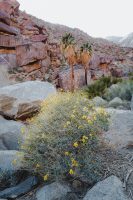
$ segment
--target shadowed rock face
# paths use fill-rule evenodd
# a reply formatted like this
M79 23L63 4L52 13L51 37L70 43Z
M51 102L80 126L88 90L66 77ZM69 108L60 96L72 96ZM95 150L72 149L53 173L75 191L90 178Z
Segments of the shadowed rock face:
M12 80L19 81L35 80L37 79L42 80L49 81L53 82L56 86L61 87L64 89L69 88L69 81L66 79L62 81L63 73L67 74L62 67L62 62L63 58L61 53L60 46L61 37L67 32L70 32L75 38L78 48L82 44L88 42L92 43L93 51L93 55L91 60L89 69L93 71L94 78L98 78L104 74L109 75L109 71L105 72L105 68L111 69L113 68L116 74L122 76L125 72L131 71L131 67L133 66L133 49L127 48L122 48L106 40L98 38L93 38L79 29L73 29L66 26L52 24L41 20L27 14L27 13L19 11L19 3L15 0L0 0L0 48L0 59L1 61L1 56L5 58L8 63L8 67L10 72L10 77ZM81 81L75 81L75 88L81 87L85 84L84 80L83 71L80 67L76 66L77 79Z

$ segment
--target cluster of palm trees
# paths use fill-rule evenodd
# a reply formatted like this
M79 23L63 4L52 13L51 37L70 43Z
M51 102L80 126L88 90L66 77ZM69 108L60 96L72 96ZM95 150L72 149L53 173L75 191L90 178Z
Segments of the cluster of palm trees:
M76 51L76 45L75 38L70 33L66 33L62 38L61 45L62 52L67 62L71 69L71 78L70 76L71 84L71 92L74 92L74 65L80 62L83 65L85 73L85 82L87 86L87 75L89 64L90 58L91 60L92 52L92 46L88 43L83 44L78 51L77 49Z

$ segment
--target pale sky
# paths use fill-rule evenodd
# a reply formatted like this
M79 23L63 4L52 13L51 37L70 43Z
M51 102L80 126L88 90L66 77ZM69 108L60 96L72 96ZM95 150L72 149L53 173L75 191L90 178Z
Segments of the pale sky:
M54 23L66 25L75 28L79 28L94 37L103 37L115 35L116 36L123 36L129 33L133 32L133 27L132 23L133 19L133 0L18 0L21 5L19 9L24 10L28 13L33 15L46 21Z

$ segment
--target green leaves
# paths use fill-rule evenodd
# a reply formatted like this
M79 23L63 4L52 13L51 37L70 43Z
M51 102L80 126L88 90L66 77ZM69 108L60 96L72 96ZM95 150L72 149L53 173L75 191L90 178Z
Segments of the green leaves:
M75 45L75 39L72 35L71 33L66 33L62 38L62 42L65 47L65 48L70 45Z
M80 52L87 51L90 53L92 53L92 48L91 44L87 43L84 43L80 48Z

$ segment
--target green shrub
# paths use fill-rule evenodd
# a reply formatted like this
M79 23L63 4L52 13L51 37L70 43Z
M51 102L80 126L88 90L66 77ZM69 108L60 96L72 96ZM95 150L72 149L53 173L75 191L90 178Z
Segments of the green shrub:
M103 96L107 88L108 88L113 84L115 84L122 81L120 78L108 77L103 77L101 78L93 83L94 84L89 85L86 90L85 90L88 95L89 98L93 98L97 96Z
M55 96L49 98L42 104L42 108L40 114L36 117L30 120L29 125L28 132L25 132L26 140L22 147L25 154L24 163L25 168L32 169L36 172L46 180L49 178L51 180L83 176L87 176L90 181L94 181L98 179L103 171L101 158L97 156L100 148L99 135L102 131L108 128L109 115L102 109L95 110L87 99L81 96L76 94L64 93L60 93Z
M115 85L113 85L105 92L104 97L106 99L110 101L111 100L115 98L116 97L118 97L122 99L123 100L130 101L132 97L133 91L133 80L124 80L126 81L122 81L122 82Z

